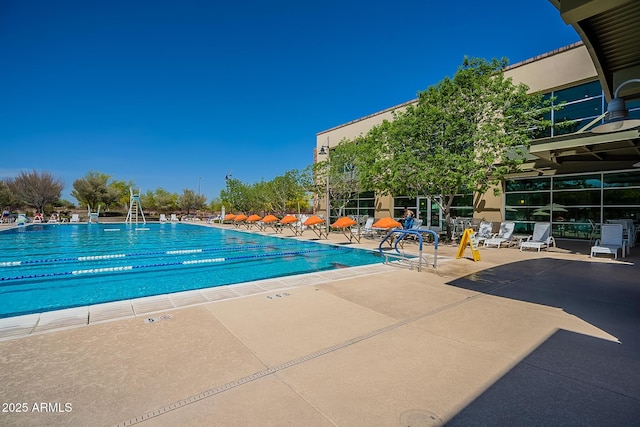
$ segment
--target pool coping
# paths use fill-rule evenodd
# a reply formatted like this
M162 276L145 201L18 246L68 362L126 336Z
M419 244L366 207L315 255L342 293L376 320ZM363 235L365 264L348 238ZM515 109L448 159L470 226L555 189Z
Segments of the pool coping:
M117 301L9 317L0 319L0 341L13 339L129 318L146 317L156 313L255 295L265 294L267 298L278 298L288 289L319 284L397 270L393 265L379 263L287 276L199 289Z

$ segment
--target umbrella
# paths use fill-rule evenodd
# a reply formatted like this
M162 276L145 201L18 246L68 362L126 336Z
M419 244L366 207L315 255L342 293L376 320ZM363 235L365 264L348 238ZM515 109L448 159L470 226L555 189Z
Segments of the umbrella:
M243 214L240 214L234 218L234 221L238 222L245 221L247 218L247 216Z
M291 224L299 221L300 220L296 217L292 215L287 215L281 219L280 222L282 224Z
M552 204L548 204L544 206L541 210L551 210L557 212L567 212L567 210L564 206L559 204L554 203Z
M314 215L314 216L309 217L303 224L307 226L311 226L316 225L322 223L326 222L325 221L317 216Z
M278 221L278 219L276 216L272 215L266 215L262 220L263 223L269 223Z
M237 217L235 216L237 215L229 213L231 214L228 214L224 216L224 220L227 221L233 220Z
M550 211L542 209L538 209L533 212L532 213L533 216L550 216Z
M352 226L357 224L358 223L354 220L348 217L341 217L332 224L331 225L332 227L339 228L344 228Z
M246 219L247 222L256 222L261 220L262 218L262 217L256 214L252 214L254 215L251 215L247 218Z
M398 227L402 227L402 224L390 217L384 217L377 221L371 226L374 228L380 228L389 229Z

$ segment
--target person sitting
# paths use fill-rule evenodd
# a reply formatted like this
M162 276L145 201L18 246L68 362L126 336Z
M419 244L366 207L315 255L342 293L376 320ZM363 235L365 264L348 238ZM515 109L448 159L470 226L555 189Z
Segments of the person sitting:
M404 229L409 229L413 227L414 222L414 218L413 213L411 210L407 209L405 211L405 215L404 219L403 224Z
M5 209L2 214L2 217L1 222L6 223L10 222L10 211Z

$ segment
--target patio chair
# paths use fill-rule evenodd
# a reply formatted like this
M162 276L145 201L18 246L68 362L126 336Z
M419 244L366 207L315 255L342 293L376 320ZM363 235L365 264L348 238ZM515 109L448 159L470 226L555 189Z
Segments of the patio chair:
M502 222L500 225L500 229L498 233L493 237L489 238L484 241L484 247L497 246L495 247L499 249L504 243L507 247L511 246L515 243L512 239L513 231L514 233L515 223L510 221L507 222Z
M279 219L275 216L270 214L265 216L262 220L257 223L258 227L261 231L265 231L268 227L272 228L277 233L282 232L282 227L279 223Z
M591 247L590 253L590 257L593 257L598 254L613 254L616 260L618 255L618 250L621 250L622 257L626 257L626 242L623 237L623 224L603 224L601 227L601 238L595 241L595 245Z
M372 217L368 217L364 225L358 230L357 231L357 227L352 228L353 232L358 234L360 238L364 237L367 238L371 238L375 236L375 230L371 229L375 219Z
M526 248L538 249L537 250L539 253L543 248L548 250L549 246L552 245L555 247L555 239L550 235L551 229L551 224L548 222L537 222L534 226L533 234L527 237L528 238L520 243L520 251Z
M478 247L481 243L482 245L486 239L493 237L493 226L492 222L481 221L478 227L478 231L472 236L474 246Z
M170 218L171 222L179 222L179 219L175 213L172 213Z
M167 219L165 214L160 214L159 218L159 222L167 222Z
M75 213L73 213L69 221L71 223L78 223L79 221L79 214Z
M286 215L279 221L279 225L283 228L289 228L293 232L294 236L300 235L302 231L302 227L300 223L301 220L297 217L293 215ZM306 216L304 218L306 221Z

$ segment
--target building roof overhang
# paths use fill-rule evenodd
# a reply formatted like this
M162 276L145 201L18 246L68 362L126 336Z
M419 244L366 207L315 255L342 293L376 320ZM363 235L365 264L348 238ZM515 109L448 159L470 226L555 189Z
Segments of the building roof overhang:
M529 149L528 161L522 167L522 171L536 171L543 174L570 173L584 171L622 169L628 169L640 161L640 130L634 129L625 131L606 134L577 133L549 138L543 138L533 141Z
M557 8L563 21L574 28L585 44L596 68L607 101L611 100L617 88L623 83L631 79L640 78L640 1L636 0L548 0ZM625 85L618 95L623 99L630 100L640 98L640 84Z

